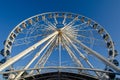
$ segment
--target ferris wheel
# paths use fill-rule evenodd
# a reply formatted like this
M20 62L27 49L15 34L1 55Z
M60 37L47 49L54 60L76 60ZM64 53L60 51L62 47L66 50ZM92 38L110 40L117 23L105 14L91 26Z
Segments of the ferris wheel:
M114 43L111 38L108 32L101 25L89 18L82 15L72 13L68 12L47 12L49 13L44 13L33 16L23 21L16 26L10 33L7 39L5 40L4 45L4 49L0 51L3 58L0 62L0 74L2 74L5 79L10 80L23 80L28 78L28 77L40 74L43 74L55 72L65 72L79 74L83 74L91 76L95 78L95 79L106 80L115 77L115 73L116 73L120 72L119 64L117 60L114 58L117 56L117 52L114 47Z

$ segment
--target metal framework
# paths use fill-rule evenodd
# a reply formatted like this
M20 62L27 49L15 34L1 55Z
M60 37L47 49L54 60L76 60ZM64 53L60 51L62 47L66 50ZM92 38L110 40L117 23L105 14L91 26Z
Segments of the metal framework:
M48 12L50 13L45 13L36 15L29 18L23 21L14 28L11 32L6 40L4 45L4 49L1 51L1 55L2 55L5 61L1 62L0 69L0 74L2 74L4 78L8 79L9 80L15 80L22 79L22 80L26 79L30 80L31 77L31 79L42 80L43 78L47 80L55 80L59 77L60 80L68 80L66 79L73 80L71 79L79 80L83 80L83 78L86 80L85 78L89 78L91 80L98 80L109 79L111 78L109 74L115 72L113 73L118 73L120 72L120 68L118 67L117 67L119 63L118 62L115 58L117 54L117 53L114 47L114 44L109 34L101 25L89 18L81 15L67 12Z

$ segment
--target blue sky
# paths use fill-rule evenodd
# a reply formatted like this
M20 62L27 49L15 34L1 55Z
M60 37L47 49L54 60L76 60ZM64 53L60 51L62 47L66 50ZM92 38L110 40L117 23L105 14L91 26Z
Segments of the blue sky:
M116 45L116 46L120 52L119 48L120 44L119 32L120 18L120 0L86 0L0 0L0 50L3 46L2 42L6 39L6 38L12 29L19 23L25 19L37 14L45 12L63 11L68 12L78 13L86 16L93 19L94 20L101 24L110 34ZM4 37L3 35L4 33Z
M120 0L0 0L0 51L3 47L3 42L7 37L11 30L18 24L22 21L34 15L46 12L53 12L58 11L65 12L69 12L81 14L90 18L94 20L103 26L108 32L111 36L114 42L115 42L115 46L119 53L120 51L120 35L119 37L120 31ZM120 59L119 60L120 62Z

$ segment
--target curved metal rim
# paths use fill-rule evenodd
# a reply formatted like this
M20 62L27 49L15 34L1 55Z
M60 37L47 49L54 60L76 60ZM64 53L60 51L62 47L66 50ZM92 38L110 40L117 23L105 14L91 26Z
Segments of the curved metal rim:
M59 13L57 14L62 13L68 14L77 15L83 17L85 17L88 21L90 19L93 23L97 23L99 27L103 28L105 33L108 34L110 40L108 40L112 42L112 52L113 50L112 61L114 58L115 53L114 50L114 45L111 37L107 31L99 24L95 21L90 18L87 17L79 14L68 12L45 12L47 13L38 14L29 18L26 19L21 22L11 31L6 40L6 41L9 40L10 35L13 33L14 33L15 29L21 25L23 25L21 24L27 21L36 17L36 16L40 16L48 14L49 14L53 13L51 14ZM5 53L7 49L6 47L7 45L7 41L4 46L4 54L6 58L7 56ZM11 47L10 50L11 52ZM13 41L14 41L14 40L13 39Z
M109 59L113 60L114 58L114 54L115 56L114 49L114 45L112 40L108 32L99 24L91 19L87 17L81 15L68 12L47 12L49 13L44 13L33 16L24 20L15 27L10 33L6 41L8 40L9 40L10 37L12 33L14 33L16 28L20 27L23 23L27 23L27 21L31 19L31 20L36 17L41 17L43 15L52 14L59 13L57 14L65 13L66 15L70 14L74 15L78 15L79 18L80 16L79 20L80 19L82 18L80 17L85 17L85 19L88 19L84 22L88 22L86 21L90 19L92 22L93 23L95 24L96 23L98 24L99 28L94 30L96 30L96 31L100 29L101 28L103 28L104 29L104 33L101 34L103 35L99 34L102 36L105 34L108 34L109 38L110 39L104 42L108 43L106 42L111 41L112 43L112 48L110 50L114 51L113 52L113 55L110 57L113 57ZM6 42L4 48L5 49L4 52L7 50L6 45L7 47L7 42ZM7 55L8 54L4 53L5 57L7 57ZM11 51L12 47L12 45L10 48ZM94 25L90 23L92 26ZM17 36L19 34L18 32ZM15 40L14 38L13 42ZM107 49L109 50L109 48Z

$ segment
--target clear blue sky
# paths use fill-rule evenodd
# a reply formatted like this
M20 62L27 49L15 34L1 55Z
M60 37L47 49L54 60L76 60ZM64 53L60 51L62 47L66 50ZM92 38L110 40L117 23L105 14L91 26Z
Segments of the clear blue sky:
M112 38L115 43L116 50L117 49L120 53L120 0L0 0L0 51L3 47L3 42L7 37L11 30L19 23L27 18L31 17L31 16L45 12L51 12L58 11L67 12L71 12L81 14L90 18L91 18L96 21L103 26L108 31ZM120 62L120 59L119 60Z

